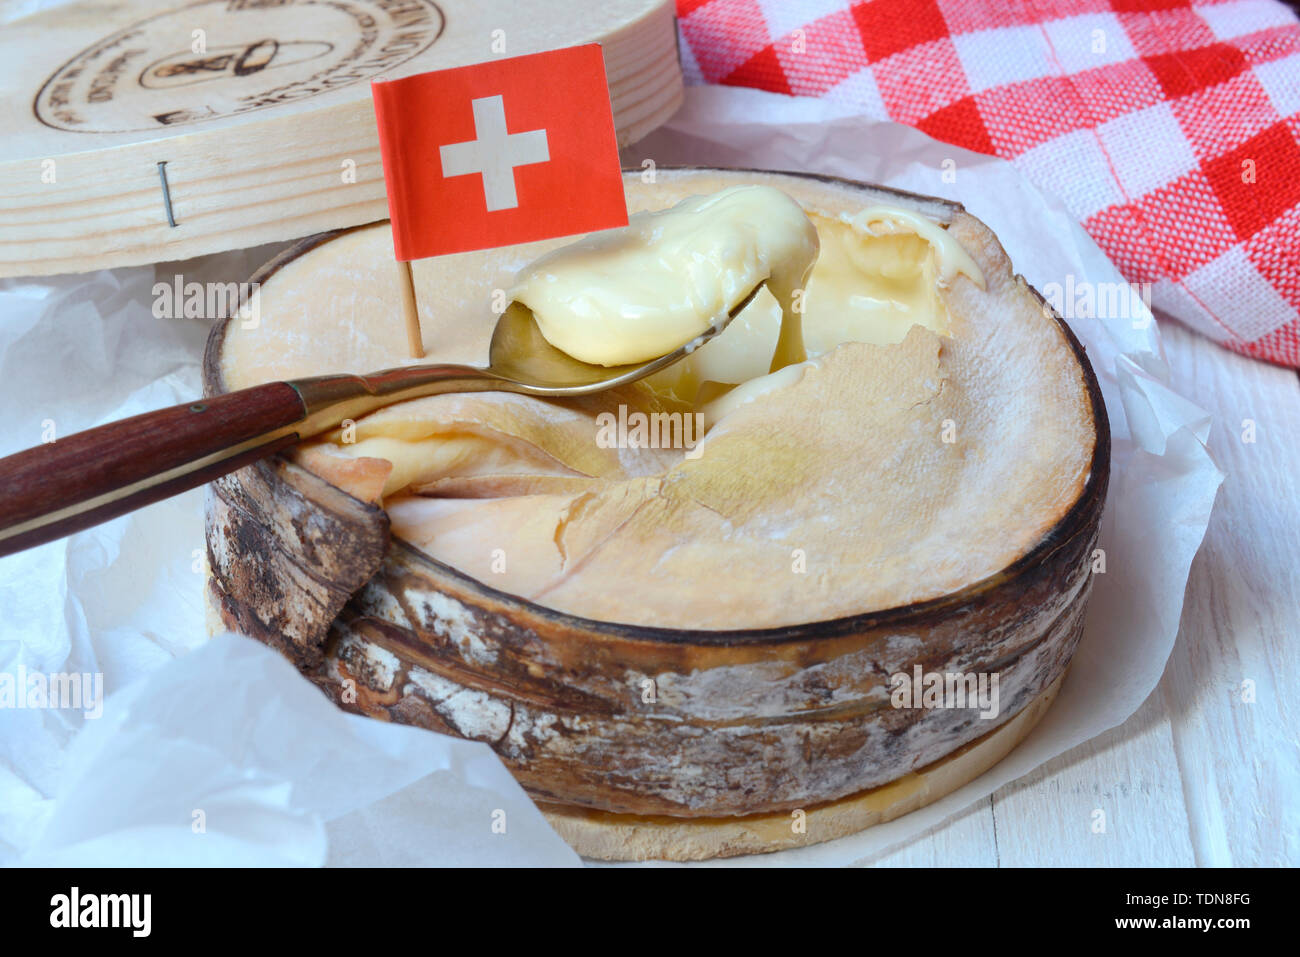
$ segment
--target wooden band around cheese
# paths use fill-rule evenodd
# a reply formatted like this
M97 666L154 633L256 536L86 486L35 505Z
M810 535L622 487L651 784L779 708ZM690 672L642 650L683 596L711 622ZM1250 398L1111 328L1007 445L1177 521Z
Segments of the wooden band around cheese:
M1068 668L1020 712L997 728L927 767L890 783L807 809L801 833L792 828L793 814L762 814L749 816L690 818L615 814L538 801L538 807L561 838L585 858L603 861L661 860L683 862L768 853L835 840L900 817L944 798L996 765L1027 737L1054 701L1068 673ZM204 587L206 628L212 637L227 629L215 605L211 586ZM207 583L212 572L204 558L203 577Z
M1052 704L1065 678L1064 672L1018 714L994 730L927 767L885 785L806 809L800 822L795 812L732 817L687 818L617 814L541 802L537 804L558 834L583 857L604 861L662 860L680 862L763 854L831 841L895 819L940 800L989 770L1026 738Z

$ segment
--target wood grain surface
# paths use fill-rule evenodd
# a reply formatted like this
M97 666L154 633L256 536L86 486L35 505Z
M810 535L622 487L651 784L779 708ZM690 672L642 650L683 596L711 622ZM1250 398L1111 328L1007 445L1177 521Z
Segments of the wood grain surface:
M681 103L682 87L672 3L667 0L604 0L575 7L567 0L539 0L520 7L501 0L459 4L420 0L398 5L370 0L290 0L277 4L241 4L218 0L171 4L140 0L112 4L83 0L6 23L0 35L0 187L0 276L56 274L167 260L282 240L387 218L387 208L369 82L585 43L601 42L620 147L635 141L665 121Z

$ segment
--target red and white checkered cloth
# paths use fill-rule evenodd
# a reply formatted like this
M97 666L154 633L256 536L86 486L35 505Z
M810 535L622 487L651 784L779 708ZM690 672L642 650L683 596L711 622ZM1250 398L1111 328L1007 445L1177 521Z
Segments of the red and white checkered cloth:
M1294 12L1273 0L888 0L677 0L687 82L732 84L851 102L869 116L908 123L943 141L1011 160L1036 185L1059 196L1131 283L1151 283L1152 305L1240 353L1300 367L1300 25Z

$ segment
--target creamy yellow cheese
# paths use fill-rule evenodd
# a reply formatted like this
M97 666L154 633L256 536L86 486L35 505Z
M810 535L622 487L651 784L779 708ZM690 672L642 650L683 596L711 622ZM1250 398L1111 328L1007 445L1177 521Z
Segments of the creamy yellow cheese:
M913 324L947 335L948 321L938 290L961 272L983 287L981 271L962 247L938 224L908 210L877 205L851 215L809 217L794 200L771 186L739 186L685 200L668 209L635 214L627 228L598 233L544 256L523 273L511 295L534 311L544 336L556 347L584 361L610 366L643 361L668 353L702 334L765 277L768 286L719 336L650 380L652 386L678 399L704 408L709 424L755 396L794 381L793 374L768 381L764 377L851 341L881 344L900 343Z
M805 287L791 297L799 336L808 359L818 358L847 341L884 345L900 343L914 324L947 336L951 329L940 291L961 273L983 288L984 276L967 252L938 224L912 212L894 207L874 206L852 217L809 214L819 236L819 254ZM702 408L708 425L759 395L793 383L797 374L774 375L797 360L779 353L778 342L783 322L781 307L764 292L719 336L683 360L649 379L654 388Z
M790 316L795 292L802 289L818 250L817 232L797 202L773 187L747 185L728 188L712 195L691 197L666 210L635 214L626 228L599 232L541 258L522 275L509 295L531 309L545 338L555 347L585 362L608 366L646 361L667 354L705 333L762 281ZM787 318L785 351L794 362L804 358L794 319ZM736 353L725 376L753 374L742 356ZM763 364L770 365L772 349Z
M822 248L803 302L803 335L809 356L822 355L843 342L852 341L882 345L902 342L912 325L920 325L946 336L950 323L939 292L960 272L983 288L984 280L979 267L944 228L918 214L894 207L874 206L850 217L847 213L835 218L815 217Z

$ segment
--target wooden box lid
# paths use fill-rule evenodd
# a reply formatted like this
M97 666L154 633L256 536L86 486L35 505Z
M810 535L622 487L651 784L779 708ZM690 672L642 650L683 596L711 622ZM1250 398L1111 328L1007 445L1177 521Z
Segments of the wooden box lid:
M368 81L591 42L602 43L620 146L633 142L664 122L681 102L682 84L672 3L667 0L529 0L198 0L185 6L137 0L110 4L81 0L16 20L0 31L0 213L0 276L56 274L185 258L384 219L388 212Z

